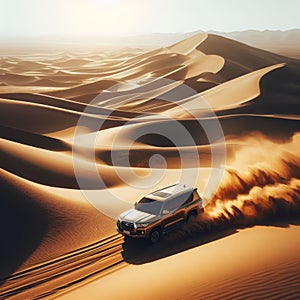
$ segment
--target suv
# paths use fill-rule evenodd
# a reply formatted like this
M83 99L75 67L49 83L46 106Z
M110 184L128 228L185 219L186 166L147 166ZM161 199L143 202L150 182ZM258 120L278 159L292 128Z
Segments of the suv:
M156 243L160 240L162 235L167 233L181 226L184 222L188 222L191 218L196 216L203 211L202 200L198 193L196 188L189 187L182 184L176 184L149 194L142 198L139 202L135 203L134 208L124 212L119 217L117 223L117 231L123 235L134 238L148 238L152 243Z

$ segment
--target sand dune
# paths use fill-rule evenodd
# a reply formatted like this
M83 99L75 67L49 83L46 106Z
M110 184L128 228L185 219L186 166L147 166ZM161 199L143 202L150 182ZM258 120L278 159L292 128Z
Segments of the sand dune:
M269 66L284 62L292 62L297 63L297 60L292 59L288 58L259 49L228 39L219 36L213 35L209 35L209 37L201 44L196 48L207 55L211 55L212 54L221 56L225 59L226 63L220 74L222 76L227 80L240 76L249 72Z
M1 242L0 268L1 274L0 297L4 299L47 298L62 296L71 299L81 299L87 295L95 299L117 299L132 292L132 287L125 278L137 277L138 286L131 295L132 300L158 295L165 297L185 299L198 298L295 298L299 297L299 228L300 202L299 120L300 62L214 35L198 34L173 45L150 51L131 49L101 53L96 49L83 52L16 53L0 58L0 145L1 169L0 173L2 194L0 214ZM206 207L205 213L192 224L171 235L160 245L149 247L141 243L136 246L116 235L113 216L130 207L140 197L153 190L178 181L183 171L193 177L200 192L204 192L213 169L226 162L225 175L219 188ZM212 128L218 119L226 140L227 158L222 162L222 133L216 132L211 140L204 128ZM109 201L106 191L124 199L117 204ZM111 210L111 218L99 212L94 206ZM98 200L93 205L86 200L87 195L94 195ZM186 274L185 279L174 275L179 268ZM187 131L192 139L186 138L176 126ZM277 228L261 226L250 229L244 227L275 224ZM83 171L78 178L74 163ZM152 180L162 175L160 181L151 185ZM134 188L142 182L146 185L144 189ZM194 169L201 171L201 175L194 176ZM80 180L85 181L85 189L80 186ZM177 134L177 144L171 139ZM120 288L112 291L116 282ZM161 281L161 276L171 279ZM201 165L195 160L195 152ZM217 154L213 159L213 148Z
M91 206L81 194L66 190L55 190L43 185L39 185L5 171L1 169L1 188L9 200L1 202L1 212L5 211L5 215L1 215L1 228L10 228L2 236L2 240L4 247L1 247L1 258L6 260L1 260L1 278L10 274L22 265L24 267L29 266L39 261L46 261L63 253L68 252L81 246L90 243L108 235L114 233L113 225L113 221L101 214ZM68 243L61 243L68 237ZM80 237L81 233L85 236Z

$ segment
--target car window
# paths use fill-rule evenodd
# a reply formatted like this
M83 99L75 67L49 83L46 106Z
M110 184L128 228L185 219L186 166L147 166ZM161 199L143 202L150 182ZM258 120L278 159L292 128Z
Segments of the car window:
M181 199L179 198L174 198L176 199L168 200L165 204L164 209L169 211L173 211L177 209L182 203L182 197Z
M197 200L201 198L200 197L197 191L194 191L193 194L193 200Z
M159 214L162 208L163 202L159 201L158 201L144 197L136 204L135 209L148 213L153 214Z
M189 195L187 199L181 206L183 206L193 201L193 193Z
M166 202L164 208L166 210L173 211L184 205L189 202L192 201L193 197L193 195L191 194L184 194L186 195L181 195L173 199Z

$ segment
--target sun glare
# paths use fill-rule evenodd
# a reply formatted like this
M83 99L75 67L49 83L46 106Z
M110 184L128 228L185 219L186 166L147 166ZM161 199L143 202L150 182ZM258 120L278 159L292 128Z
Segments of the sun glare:
M68 17L63 19L63 22L70 32L76 35L92 36L97 35L120 35L138 31L143 25L146 15L148 4L142 1L132 0L91 0L85 1L81 0L73 1L72 13L66 13L65 10L70 10L66 6L61 12L61 14ZM136 11L142 12L137 15Z
M102 8L114 7L118 5L122 2L125 2L121 0L88 0L89 3L90 1L90 3L99 7Z

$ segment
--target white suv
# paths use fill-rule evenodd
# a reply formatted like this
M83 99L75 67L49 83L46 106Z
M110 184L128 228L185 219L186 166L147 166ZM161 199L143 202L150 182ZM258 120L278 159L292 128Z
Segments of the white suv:
M117 231L123 235L135 238L148 238L153 244L160 240L162 235L167 233L180 227L184 222L188 222L191 218L196 216L204 211L202 200L198 193L196 188L189 187L183 184L176 184L151 193L142 198L139 202L135 203L134 208L124 212L119 217L117 223Z

